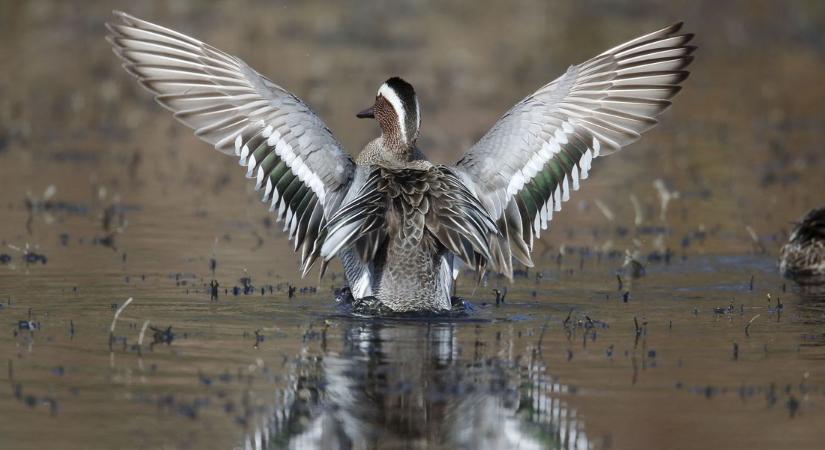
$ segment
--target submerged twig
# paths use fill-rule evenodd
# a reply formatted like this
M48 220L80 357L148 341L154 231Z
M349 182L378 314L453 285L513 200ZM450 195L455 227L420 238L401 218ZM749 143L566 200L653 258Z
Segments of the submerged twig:
M544 324L543 324L540 336L538 343L538 347L539 353L541 353L543 340L545 333L546 329L550 319L548 319L550 318L546 319Z
M644 221L644 217L642 207L638 199L634 194L630 194L630 200L634 210L635 216L634 221L634 225L638 227L638 226L642 225Z
M612 222L615 218L615 214L607 207L607 205L602 202L598 199L597 198L594 202L597 207L607 220Z

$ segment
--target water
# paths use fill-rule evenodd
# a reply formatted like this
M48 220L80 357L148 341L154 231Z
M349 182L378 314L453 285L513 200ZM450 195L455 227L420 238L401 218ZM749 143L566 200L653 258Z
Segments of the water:
M45 2L0 2L0 97L0 427L0 448L423 448L818 448L825 439L825 294L819 286L798 286L778 276L776 258L793 220L822 202L825 134L822 120L823 12L812 4L790 10L767 2L749 2L747 9L712 3L633 6L611 2L566 7L527 1L511 7L472 8L458 3L405 3L402 11L349 4L322 7L306 2L239 9L231 3L147 3L128 11L177 27L232 51L311 102L351 150L374 134L374 126L354 119L386 76L398 73L413 81L422 96L423 146L435 160L451 161L509 105L571 64L624 39L681 17L699 36L694 74L658 128L625 152L596 162L591 176L536 246L536 267L519 273L513 284L493 276L476 288L472 274L461 274L458 292L475 307L464 316L419 318L372 318L349 315L335 304L333 290L344 282L336 264L324 279L297 277L297 258L235 163L200 144L148 99L121 70L100 35L112 4ZM634 279L623 264L628 251L645 265L644 276ZM679 197L661 207L661 186ZM505 302L496 307L494 290L508 287ZM210 299L210 281L219 282L217 302ZM131 297L113 327L114 314Z

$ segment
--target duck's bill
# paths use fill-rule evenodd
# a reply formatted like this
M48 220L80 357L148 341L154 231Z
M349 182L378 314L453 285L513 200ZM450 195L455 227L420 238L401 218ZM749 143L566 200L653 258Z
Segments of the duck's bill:
M374 118L374 106L372 106L360 112L355 115L359 118Z

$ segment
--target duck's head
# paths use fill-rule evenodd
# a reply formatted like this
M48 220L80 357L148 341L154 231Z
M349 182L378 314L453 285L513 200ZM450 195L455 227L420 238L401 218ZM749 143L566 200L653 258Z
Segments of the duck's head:
M420 112L419 103L412 85L398 77L392 77L382 84L377 93L374 104L370 107L357 114L357 118L375 118L381 127L385 139L404 147L411 147L419 136L420 118Z

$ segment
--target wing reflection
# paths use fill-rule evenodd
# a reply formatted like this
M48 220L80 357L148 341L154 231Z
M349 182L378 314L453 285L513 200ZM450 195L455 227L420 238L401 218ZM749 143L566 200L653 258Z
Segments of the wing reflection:
M525 449L590 448L583 424L560 396L568 392L568 387L554 381L541 364L529 362L527 357L512 357L512 351L498 351L495 356L482 356L478 350L479 344L461 346L458 341L456 324L344 322L340 352L328 350L299 358L288 388L276 393L277 408L261 419L244 444L246 449L291 448L326 448L330 449L432 447L483 449L514 448ZM514 346L504 338L503 348Z

